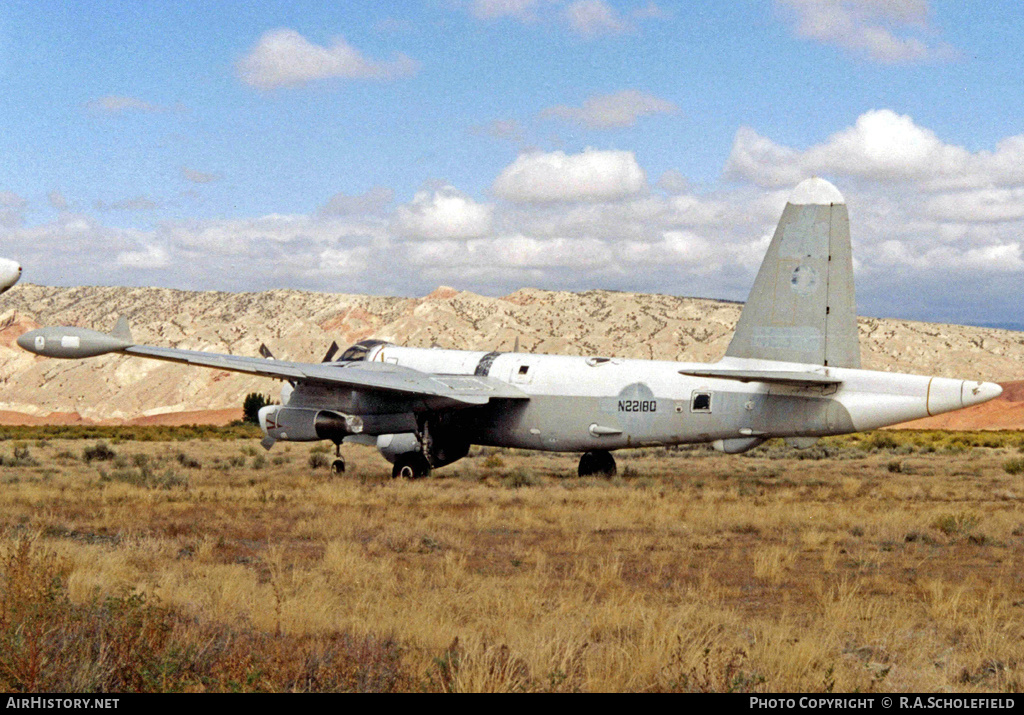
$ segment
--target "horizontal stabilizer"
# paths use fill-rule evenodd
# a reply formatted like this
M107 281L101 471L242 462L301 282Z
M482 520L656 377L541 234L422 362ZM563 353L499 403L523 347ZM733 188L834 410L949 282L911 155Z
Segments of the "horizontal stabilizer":
M843 380L818 373L810 372L759 370L705 369L686 369L678 373L689 376L733 380L746 383L755 382L793 386L819 386L840 384Z

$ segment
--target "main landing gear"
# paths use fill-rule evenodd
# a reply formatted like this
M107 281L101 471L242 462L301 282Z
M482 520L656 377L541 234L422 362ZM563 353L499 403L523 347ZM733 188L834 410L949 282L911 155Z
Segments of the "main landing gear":
M401 477L410 480L422 478L429 476L431 468L429 463L424 455L418 452L408 452L407 453L396 455L392 472L392 478L397 478Z
M583 454L580 460L578 468L578 473L579 477L596 476L610 478L616 475L617 471L617 467L614 458L610 452L605 450L597 450L595 451L589 451Z

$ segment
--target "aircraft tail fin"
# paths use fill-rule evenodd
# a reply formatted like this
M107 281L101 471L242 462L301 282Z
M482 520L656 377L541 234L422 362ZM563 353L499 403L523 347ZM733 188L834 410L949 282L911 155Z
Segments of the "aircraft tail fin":
M799 183L786 206L743 310L733 338L726 352L727 357L751 358L850 368L860 368L860 353L854 292L852 259L847 208L843 197L833 185L823 179L813 178Z
M128 343L134 343L127 317L121 314L118 319L115 326L110 335L115 338L122 340Z

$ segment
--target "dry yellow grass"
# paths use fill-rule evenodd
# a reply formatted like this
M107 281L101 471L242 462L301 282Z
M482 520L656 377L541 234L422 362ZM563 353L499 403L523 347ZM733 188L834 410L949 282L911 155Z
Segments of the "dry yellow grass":
M701 450L620 453L620 478L576 479L574 456L482 451L422 482L391 481L385 462L374 451L346 446L351 473L340 479L309 467L309 447L296 445L264 455L250 441L122 442L112 445L114 459L83 459L94 440L0 441L0 523L8 543L28 534L66 559L68 594L75 603L133 590L200 623L283 638L325 637L341 633L395 640L415 687L461 691L547 690L992 691L1021 689L1024 649L1024 477L1002 468L1019 451L1019 434L977 447L948 434L889 437L881 446L860 438L830 442L828 459L771 447L748 456L724 456Z

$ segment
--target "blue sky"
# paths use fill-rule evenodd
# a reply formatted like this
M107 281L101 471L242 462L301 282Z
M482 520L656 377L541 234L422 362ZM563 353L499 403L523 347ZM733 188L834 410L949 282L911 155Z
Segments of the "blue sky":
M27 282L56 285L149 285L208 290L300 289L420 296L443 284L496 296L527 286L571 290L598 288L744 299L789 191L804 177L822 175L842 190L850 207L860 314L940 321L1019 324L1024 261L1024 143L1021 66L1024 13L1009 2L967 3L920 0L750 0L732 3L671 3L661 0L432 0L380 3L7 2L0 13L0 253L23 263Z

